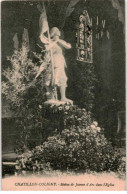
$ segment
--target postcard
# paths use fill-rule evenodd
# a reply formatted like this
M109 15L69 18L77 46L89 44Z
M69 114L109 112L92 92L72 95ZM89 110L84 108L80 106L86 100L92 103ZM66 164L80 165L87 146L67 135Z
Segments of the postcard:
M8 1L6 0L1 2L1 71L2 121L2 190L11 191L117 191L126 191L126 126L125 117L126 113L125 104L125 0L32 0L22 0Z

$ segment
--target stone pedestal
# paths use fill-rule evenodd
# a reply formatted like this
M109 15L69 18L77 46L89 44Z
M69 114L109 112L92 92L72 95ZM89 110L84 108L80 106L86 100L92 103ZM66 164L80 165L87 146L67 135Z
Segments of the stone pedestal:
M49 100L45 102L44 103L44 104L51 105L59 105L57 106L62 105L63 105L67 103L71 103L73 106L73 101L69 100L67 101L63 101L52 99Z

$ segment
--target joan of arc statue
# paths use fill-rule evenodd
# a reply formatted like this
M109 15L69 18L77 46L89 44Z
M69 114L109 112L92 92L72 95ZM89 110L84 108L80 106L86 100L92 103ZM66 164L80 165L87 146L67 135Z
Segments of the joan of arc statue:
M71 100L66 98L66 93L67 81L67 77L65 71L66 66L66 62L63 53L63 48L69 49L71 48L71 44L68 43L61 39L60 38L61 34L60 30L56 27L53 27L50 32L50 41L43 35L45 34L41 34L40 37L41 42L45 44L45 49L46 47L47 52L52 50L52 61L53 65L54 77L53 83L55 87L59 87L60 89L60 91L61 99L59 100L72 103L72 101ZM51 81L51 76L49 76L49 80L47 82L47 88L50 85Z

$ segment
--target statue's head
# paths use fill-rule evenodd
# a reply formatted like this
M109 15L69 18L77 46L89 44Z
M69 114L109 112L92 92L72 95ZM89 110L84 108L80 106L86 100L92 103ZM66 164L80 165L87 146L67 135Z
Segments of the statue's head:
M61 32L60 31L57 27L53 27L50 32L50 37L53 38L56 36L61 36Z

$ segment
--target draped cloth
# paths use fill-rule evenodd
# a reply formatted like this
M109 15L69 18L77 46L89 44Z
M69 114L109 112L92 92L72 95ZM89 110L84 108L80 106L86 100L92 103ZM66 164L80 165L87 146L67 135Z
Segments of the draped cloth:
M55 74L55 81L54 79L55 85L59 86L63 86L67 87L67 77L65 71L66 63L62 50L62 49L56 42L56 46L55 44L53 48L52 47L53 53L54 66Z
M38 3L37 7L38 9L41 13L39 20L39 25L41 33L39 34L43 34L48 31L49 28L47 18L46 11L43 3L43 9Z
M63 53L62 49L59 44L56 43L52 48L53 55L54 69L54 84L55 86L59 86L59 87L63 86L67 87L67 77L65 71L66 63ZM50 66L47 70L47 74L45 78L45 83L48 87L51 83L51 70Z

